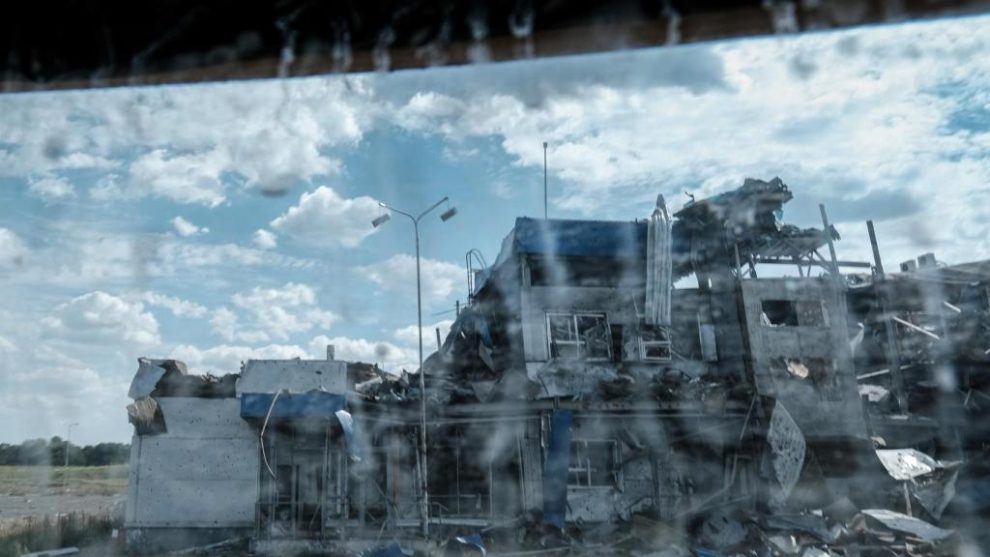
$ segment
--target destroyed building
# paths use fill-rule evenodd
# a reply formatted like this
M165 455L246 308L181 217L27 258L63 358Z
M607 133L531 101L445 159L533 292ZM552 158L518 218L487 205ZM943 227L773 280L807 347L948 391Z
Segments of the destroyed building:
M835 254L836 233L822 208L823 227L802 229L779 222L782 208L793 196L781 180L748 180L737 190L693 202L670 216L661 196L649 217L628 222L518 218L492 265L469 266L468 297L440 348L412 373L392 376L371 365L328 360L247 361L238 376L211 378L187 375L179 361L143 360L131 388L130 417L135 426L126 526L130 546L145 551L240 537L251 540L255 550L277 552L287 547L356 552L388 541L419 548L428 540L500 549L602 544L616 550L617 528L651 524L653 544L664 527L721 551L756 535L731 516L734 511L750 518L763 533L798 532L786 554L840 543L847 524L836 509L851 508L863 532L863 520L915 538L933 534L911 520L939 531L928 544L950 536L913 515L938 522L967 451L981 451L987 434L969 426L969 413L987 406L986 375L990 331L987 265L925 266L885 275L877 248L874 263L840 261ZM762 268L795 270L798 276L756 276ZM426 421L426 459L419 450L420 422ZM419 390L418 373L425 373L426 392Z

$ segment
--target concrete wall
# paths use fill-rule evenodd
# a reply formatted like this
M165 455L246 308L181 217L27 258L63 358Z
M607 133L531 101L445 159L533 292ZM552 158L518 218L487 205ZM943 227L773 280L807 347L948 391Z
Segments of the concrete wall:
M533 286L524 288L522 294L522 324L525 358L527 362L544 362L549 359L546 317L547 312L605 312L610 325L623 325L627 332L636 322L630 290L602 287Z
M671 469L673 461L667 436L658 418L584 417L577 415L571 435L572 442L610 440L616 444L616 481L610 485L584 486L569 485L567 491L567 521L602 522L607 521L628 520L631 513L655 506L658 498L656 470L658 456L662 456L663 465L673 477L678 473ZM653 447L653 451L632 448L623 438L635 438L646 446ZM665 496L674 495L667 492L672 486L664 485L663 490ZM570 467L576 467L577 463L570 461ZM621 431L632 432L622 436Z
M244 365L236 389L238 396L243 393L273 393L285 388L291 393L302 393L314 390L323 390L333 393L345 393L347 389L347 366L345 362L334 360L249 360Z
M808 278L804 279L763 279L742 281L741 288L754 377L759 394L779 399L795 419L805 435L812 437L866 437L865 423L849 347L849 335L845 320L845 306L837 288L827 279ZM770 326L762 323L763 301L792 301L797 309L798 324ZM797 360L806 364L825 363L824 369L812 369L808 377L801 377L787 370L786 360ZM824 313L820 321L816 315L821 309Z
M165 434L150 436L133 436L131 448L130 471L125 527L129 529L152 528L253 528L258 490L259 459L257 430L240 418L239 399L173 398L158 398L168 430Z

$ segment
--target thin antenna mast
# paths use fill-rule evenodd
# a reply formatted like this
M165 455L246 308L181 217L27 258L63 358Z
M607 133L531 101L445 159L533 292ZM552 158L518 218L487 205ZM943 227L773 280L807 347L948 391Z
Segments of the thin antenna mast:
M547 150L548 144L545 140L543 143L544 157L544 216L545 220L548 219L548 201L547 174Z

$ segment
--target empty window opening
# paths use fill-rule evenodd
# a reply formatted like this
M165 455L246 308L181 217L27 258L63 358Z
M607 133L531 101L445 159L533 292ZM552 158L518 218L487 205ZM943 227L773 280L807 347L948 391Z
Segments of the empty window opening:
M762 306L761 321L764 326L798 326L799 322L798 317L797 306L794 301L784 300L763 300L761 306Z
M570 446L570 464L568 470L568 485L574 487L612 487L617 485L618 479L619 447L615 441L573 440Z
M337 479L347 474L341 468L346 466L344 454L336 449L340 440L333 436L297 432L290 428L272 430L264 441L267 447L267 459L274 473L274 478L269 474L265 466L261 466L261 475L258 514L261 527L273 537L290 537L313 538L322 536L325 518L333 511L328 507L342 496Z
M641 331L640 343L641 355L641 359L649 361L671 361L671 344L669 332L662 328L645 327Z
M549 348L551 358L598 360L607 360L611 358L611 331L604 313L547 313L547 324Z
M801 326L828 326L828 319L824 304L821 300L809 300L807 301L801 301L797 302L798 321Z
M490 467L481 461L481 451L474 447L459 444L431 446L429 475L430 499L432 511L448 517L485 517L491 514Z

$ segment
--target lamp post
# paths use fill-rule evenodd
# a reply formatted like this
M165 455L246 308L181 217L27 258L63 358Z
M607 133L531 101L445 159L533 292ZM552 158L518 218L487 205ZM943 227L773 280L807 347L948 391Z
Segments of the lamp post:
M408 217L413 224L415 241L417 308L418 342L419 376L421 421L420 425L419 448L421 466L420 483L420 490L422 495L420 507L422 522L422 531L424 538L428 536L429 519L427 449L426 414L425 370L423 368L423 345L420 258L419 224L421 219L442 204L449 201L446 196L416 216L394 208L379 201L380 206L386 210ZM386 213L372 220L372 225L376 228L390 220L390 215ZM450 207L440 215L441 221L447 221L457 213L456 208Z
M69 455L70 443L72 428L80 424L77 422L72 422L67 424L67 435L65 440L64 453L64 468L67 468L69 463Z

